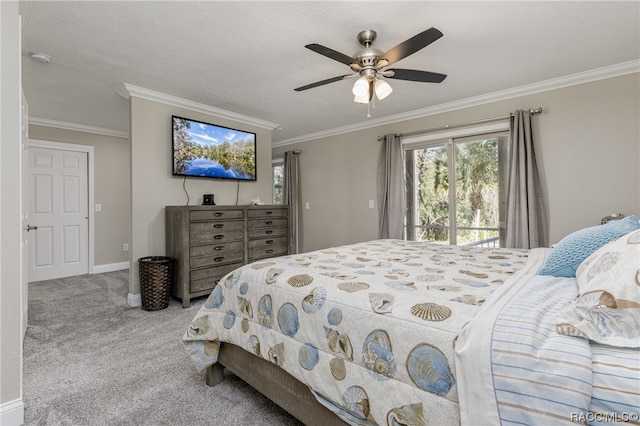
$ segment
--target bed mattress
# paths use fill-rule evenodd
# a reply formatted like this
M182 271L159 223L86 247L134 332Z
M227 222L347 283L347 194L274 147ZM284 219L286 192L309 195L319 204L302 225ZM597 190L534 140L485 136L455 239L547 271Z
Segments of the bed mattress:
M368 242L265 260L244 266L227 275L214 290L185 333L184 342L197 368L201 370L216 362L219 341L232 343L279 366L310 387L318 399L350 424L425 424L459 424L457 381L454 360L454 341L464 325L473 318L485 300L508 279L532 267L527 264L529 252L525 250L474 248L398 240L377 240Z

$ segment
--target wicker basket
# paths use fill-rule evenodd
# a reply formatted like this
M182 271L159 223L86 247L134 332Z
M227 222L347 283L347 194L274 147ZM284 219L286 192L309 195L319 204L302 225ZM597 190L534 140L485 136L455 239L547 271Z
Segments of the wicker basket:
M142 309L148 311L162 310L169 306L171 285L173 278L173 259L168 257L158 256L143 257L139 259L139 275L141 291Z

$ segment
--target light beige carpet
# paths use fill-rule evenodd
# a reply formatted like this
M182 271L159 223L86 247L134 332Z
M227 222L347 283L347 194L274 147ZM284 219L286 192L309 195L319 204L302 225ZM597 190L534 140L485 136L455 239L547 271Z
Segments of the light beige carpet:
M204 377L197 373L181 343L181 336L205 299L196 299L188 309L183 309L179 301L173 299L167 309L151 312L129 307L125 301L128 290L128 270L109 273L38 282L29 285L29 316L24 348L24 396L26 425L289 425L300 425L296 420L235 376L228 376L222 384L212 388L205 386Z

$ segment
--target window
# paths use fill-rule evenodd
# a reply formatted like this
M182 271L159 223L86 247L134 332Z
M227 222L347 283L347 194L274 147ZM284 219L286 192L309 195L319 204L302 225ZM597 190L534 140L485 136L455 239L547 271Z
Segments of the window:
M507 160L506 152L508 133L493 133L473 136L459 137L419 144L413 144L405 149L407 177L407 235L409 239L420 241L429 241L457 245L499 247L503 238L504 198L506 191Z
M272 161L273 187L273 204L280 205L284 204L283 197L283 193L284 163L284 159L275 159Z

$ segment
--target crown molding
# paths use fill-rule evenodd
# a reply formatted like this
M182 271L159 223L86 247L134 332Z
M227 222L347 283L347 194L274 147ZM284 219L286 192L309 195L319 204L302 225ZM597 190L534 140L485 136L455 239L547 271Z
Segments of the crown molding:
M127 99L131 97L136 97L168 105L186 109L246 124L266 129L272 131L277 128L279 124L232 112L204 104L166 94L124 83L115 93Z
M410 120L495 102L504 100L572 86L634 73L640 72L640 59L627 62L539 82L477 96L450 102L377 119L369 120L365 122L312 133L288 139L272 142L272 147L279 147L338 135Z
M97 134L120 138L128 139L129 135L128 132L112 129L99 127L66 122L30 116L29 119L29 124L33 125L56 128L75 131Z

